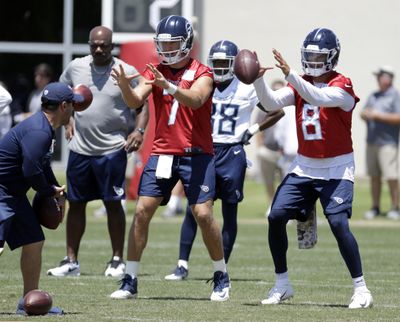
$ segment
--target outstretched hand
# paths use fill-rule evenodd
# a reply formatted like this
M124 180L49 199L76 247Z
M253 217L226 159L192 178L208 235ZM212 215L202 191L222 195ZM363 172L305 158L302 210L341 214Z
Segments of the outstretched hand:
M163 89L168 89L169 85L169 83L165 78L161 72L151 63L145 65L150 69L154 76L154 79L152 80L146 80L145 84L148 85L155 85Z
M274 57L278 63L275 66L281 69L285 76L285 77L288 76L288 75L290 71L290 67L282 56L281 54L278 50L274 49L273 50Z
M270 70L274 68L272 67L264 67L260 66L259 71L257 78L263 77L263 76L267 70ZM254 54L257 58L258 61L258 57L256 52L255 51L253 52Z
M116 68L112 68L111 77L115 80L116 84L117 85L121 87L121 86L125 86L129 85L132 80L140 76L140 73L135 74L131 75L126 75L125 71L122 65L119 65L119 70Z

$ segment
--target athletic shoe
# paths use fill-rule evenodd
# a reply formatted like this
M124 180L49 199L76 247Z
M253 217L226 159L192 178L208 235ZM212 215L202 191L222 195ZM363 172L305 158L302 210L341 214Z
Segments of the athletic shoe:
M4 250L4 248L2 246L0 249L0 256L1 256Z
M125 272L125 264L121 259L117 259L117 260L113 258L110 262L107 263L107 266L104 275L106 276L122 278L124 276Z
M79 262L71 262L67 256L60 262L59 266L54 268L47 271L47 275L56 276L56 277L71 276L80 276L80 267Z
M107 215L106 209L104 205L103 205L97 209L93 212L94 217L99 218L104 217L108 216ZM122 201L121 199L121 204L125 213L127 212L126 200L124 198Z
M119 290L113 292L110 296L113 299L129 299L136 298L137 296L137 278L132 279L131 275L128 274L124 274L126 275L120 280L121 286Z
M177 216L183 214L183 209L181 207L173 208L167 206L165 210L162 212L162 216L166 218L176 217Z
M369 308L373 306L373 299L371 294L369 290L366 290L362 291L355 291L351 299L351 302L348 307L351 309L365 308Z
M165 280L179 281L184 280L188 277L188 270L182 266L177 266L173 272L172 274L165 276Z
M227 272L223 273L222 271L216 271L212 279L214 284L213 291L210 298L211 301L227 301L229 298L229 290L231 286L229 276Z
M280 286L276 286L276 285L269 291L268 298L265 299L261 301L261 304L268 305L275 304L279 304L284 301L294 296L294 292L292 287L289 282L288 284Z
M24 299L22 298L20 298L17 306L16 313L16 314L21 315L26 315L26 313L24 309ZM57 307L51 307L49 311L46 315L63 315L64 313L64 312L61 308Z
M371 220L378 216L379 216L380 213L378 209L377 208L373 208L369 210L364 213L364 218L368 220Z
M100 207L93 212L94 217L98 218L105 217L107 216L105 215L107 215L105 206L104 205Z
M399 210L390 210L387 214L387 218L395 220L399 220L400 218L400 214Z
M301 249L309 249L314 247L318 240L317 235L317 225L316 208L315 204L311 211L307 216L307 220L303 222L298 220L297 221L297 228L298 248Z

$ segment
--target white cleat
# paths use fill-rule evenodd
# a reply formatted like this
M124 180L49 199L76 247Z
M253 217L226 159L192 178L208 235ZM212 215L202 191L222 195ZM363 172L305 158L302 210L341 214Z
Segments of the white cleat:
M387 218L394 220L399 220L400 218L400 214L399 210L390 210L387 214Z
M289 284L285 284L287 285L279 286L279 287L275 285L269 292L268 296L269 297L261 301L261 304L266 305L274 305L279 304L288 299L293 297L294 296L294 292L292 286Z
M80 267L79 262L70 262L67 256L60 262L59 266L54 268L47 271L47 275L59 277L70 276L80 276Z
M230 280L229 276L227 272L224 273L220 271L218 271L214 273L213 280L214 288L213 286L213 291L210 297L210 300L213 301L221 302L229 300L229 291L231 287Z
M115 299L133 299L137 297L137 278L132 278L129 274L125 274L125 275L120 281L121 285L120 289L117 290L113 292L110 296L110 298Z
M132 294L132 293L126 290L116 290L118 291L114 291L110 296L110 298L115 299L133 299L137 298L137 292L136 294Z
M107 277L115 277L120 278L124 277L125 273L125 264L122 260L118 260L112 259L111 261L107 263L107 267L104 274Z
M351 299L351 302L348 307L351 309L368 308L372 307L373 305L373 299L370 291L369 290L366 290L362 291L355 291Z
M165 280L176 281L180 281L185 280L188 276L188 270L182 266L177 266L172 274L167 275L165 276Z

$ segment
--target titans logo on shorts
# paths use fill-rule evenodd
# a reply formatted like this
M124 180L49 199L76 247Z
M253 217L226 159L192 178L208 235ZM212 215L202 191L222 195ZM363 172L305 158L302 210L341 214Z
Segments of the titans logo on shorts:
M351 214L353 195L353 182L346 180L318 180L305 177L300 177L294 174L289 174L277 189L272 206L273 209L291 209L299 211L312 208L318 198L319 198L325 215L333 215L338 213L347 212L350 218L352 213Z
M162 205L166 205L170 198L172 190L179 179L183 184L186 196L190 205L203 203L210 199L214 199L215 193L215 168L213 156L206 154L201 154L192 156L174 156L172 167L172 176L168 179L159 179L155 176L158 159L158 155L151 155L142 174L139 187L139 196L163 197Z
M121 150L101 156L89 156L80 154L70 151L67 168L67 176L68 200L78 202L89 201L99 199L107 201L120 200L125 199L125 174L127 159L125 149Z
M237 203L243 200L243 190L246 168L247 168L246 155L244 150L242 144L236 144L234 145L214 145L216 177L216 197L229 203Z

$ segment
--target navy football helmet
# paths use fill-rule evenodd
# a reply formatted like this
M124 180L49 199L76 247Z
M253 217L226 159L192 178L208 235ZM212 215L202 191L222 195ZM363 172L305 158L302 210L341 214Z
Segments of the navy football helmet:
M209 54L208 60L208 64L212 70L214 75L214 80L217 82L224 82L230 80L234 77L233 67L235 58L239 51L237 46L232 41L223 40L214 44L211 48Z
M316 77L320 76L335 68L337 64L340 52L340 43L333 31L325 28L317 28L309 33L304 41L301 51L301 60L304 73L311 76Z
M159 22L154 39L158 55L161 63L167 65L175 64L187 57L193 45L193 37L194 35L192 26L188 20L181 16L173 15L164 18Z

